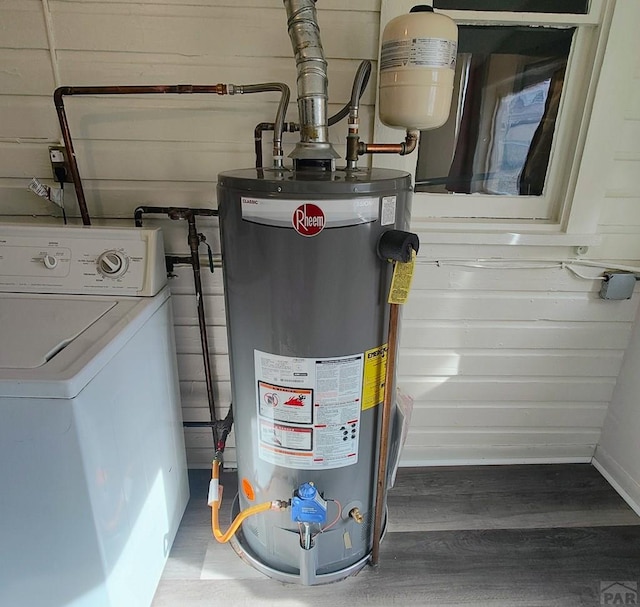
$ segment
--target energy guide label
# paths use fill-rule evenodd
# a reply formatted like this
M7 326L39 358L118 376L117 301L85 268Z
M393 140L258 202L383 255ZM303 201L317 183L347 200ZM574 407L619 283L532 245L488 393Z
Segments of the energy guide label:
M280 356L254 350L258 423L258 452L260 459L278 465L291 468L326 469L345 467L357 463L363 386L364 353L330 358L301 358Z

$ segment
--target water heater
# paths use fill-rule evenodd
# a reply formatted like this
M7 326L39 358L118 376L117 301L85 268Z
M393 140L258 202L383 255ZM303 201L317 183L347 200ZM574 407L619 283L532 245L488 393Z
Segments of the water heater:
M234 503L234 517L249 513L231 543L239 554L259 570L279 580L310 585L340 580L366 564L372 551L382 404L388 386L384 386L388 344L389 308L387 301L393 265L378 252L381 236L391 230L405 230L410 216L411 175L395 170L359 168L353 158L344 170L335 168L337 154L328 139L326 72L313 0L284 1L297 65L301 140L292 153L293 167L285 168L280 160L271 167L227 171L218 176L218 194L239 490ZM412 128L439 123L450 102L450 88L430 83L428 95L413 73L395 77L395 89L385 94L386 120ZM357 135L358 89L367 78L358 76L349 110L349 134L352 157L371 152L408 152L404 145L360 144ZM431 101L414 115L407 115L414 102L398 102L404 80ZM392 61L390 47L383 47L382 82L386 82ZM430 55L432 42L421 42L407 57ZM209 495L215 514L218 502L217 477ZM407 47L392 27L394 50ZM451 38L452 33L429 32L418 36ZM447 70L455 44L437 56L447 57ZM398 106L399 116L388 112L389 104ZM233 535L216 535L222 542ZM409 72L417 61L410 58Z
M389 229L406 227L410 194L410 175L385 169L326 173L247 169L220 174L218 195L225 277L225 293L230 351L239 488L236 509L243 510L255 504L285 498L298 499L298 513L293 509L248 518L236 538L242 552L257 568L278 579L314 584L342 578L366 563L371 547L379 403L382 399L388 310L387 301L391 265L379 259L376 250L381 233ZM316 501L298 493L310 484L316 491ZM311 547L304 550L304 541L313 542ZM312 525L305 536L305 524Z

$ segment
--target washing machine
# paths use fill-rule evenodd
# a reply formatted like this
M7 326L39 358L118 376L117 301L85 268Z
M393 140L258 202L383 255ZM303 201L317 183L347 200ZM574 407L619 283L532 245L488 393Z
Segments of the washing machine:
M165 270L162 234L158 229L33 226L0 224L0 605L27 607L149 607L189 496L170 299Z

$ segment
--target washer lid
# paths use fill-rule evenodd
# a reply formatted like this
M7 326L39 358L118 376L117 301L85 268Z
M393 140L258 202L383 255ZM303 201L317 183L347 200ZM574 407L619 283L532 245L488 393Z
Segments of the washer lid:
M34 369L44 365L117 304L113 301L97 300L86 298L31 299L22 297L4 299L0 308L0 326L2 326L4 347L0 348L0 369Z

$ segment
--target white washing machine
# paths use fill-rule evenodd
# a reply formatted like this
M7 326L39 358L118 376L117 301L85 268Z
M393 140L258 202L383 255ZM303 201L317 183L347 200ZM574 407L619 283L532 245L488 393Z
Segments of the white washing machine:
M169 291L166 282L162 234L157 229L31 226L0 225L0 605L20 607L149 607L188 499L188 485Z

